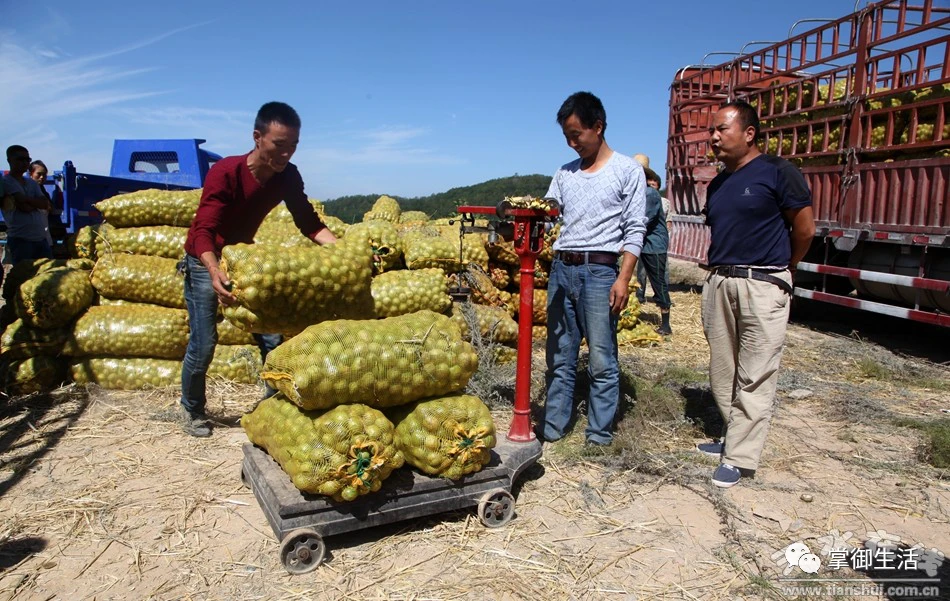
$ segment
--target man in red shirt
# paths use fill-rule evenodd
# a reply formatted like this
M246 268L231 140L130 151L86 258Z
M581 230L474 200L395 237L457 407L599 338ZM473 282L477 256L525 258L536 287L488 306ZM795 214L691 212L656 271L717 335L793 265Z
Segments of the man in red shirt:
M244 155L227 157L217 162L207 174L200 203L185 242L186 255L181 265L185 275L184 292L189 315L190 337L182 368L182 421L184 431L192 436L207 437L211 432L205 413L207 372L217 340L216 327L218 304L229 306L237 302L226 275L218 265L224 245L252 242L257 231L267 214L283 200L301 233L320 245L336 242L336 237L322 222L307 198L299 171L290 161L298 145L301 122L295 110L283 102L269 102L261 107L256 117L253 135L255 149ZM281 342L279 335L254 334L264 356Z

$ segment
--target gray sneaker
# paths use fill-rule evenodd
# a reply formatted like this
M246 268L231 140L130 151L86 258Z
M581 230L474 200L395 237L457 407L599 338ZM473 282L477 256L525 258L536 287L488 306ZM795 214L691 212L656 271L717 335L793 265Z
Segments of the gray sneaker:
M211 433L210 425L206 416L204 413L194 413L189 411L182 406L180 409L181 414L180 421L184 432L195 437L209 437Z

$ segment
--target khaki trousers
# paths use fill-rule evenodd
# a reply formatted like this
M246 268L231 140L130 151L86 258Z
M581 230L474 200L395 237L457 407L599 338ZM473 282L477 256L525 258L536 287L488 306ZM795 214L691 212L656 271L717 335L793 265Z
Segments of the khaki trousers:
M722 463L749 470L756 470L766 440L775 403L776 386L790 308L790 296L774 284L746 278L729 278L710 272L705 281L702 294L702 320L705 335L710 348L710 382L713 395L726 426ZM790 272L783 271L772 274L791 283Z

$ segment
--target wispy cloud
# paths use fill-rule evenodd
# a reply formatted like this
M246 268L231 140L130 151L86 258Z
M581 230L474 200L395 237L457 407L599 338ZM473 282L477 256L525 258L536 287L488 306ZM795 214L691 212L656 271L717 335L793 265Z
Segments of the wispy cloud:
M425 139L431 132L425 128L402 126L383 126L369 130L324 132L319 135L335 139L349 140L350 144L335 147L321 146L320 141L303 143L313 148L300 151L306 160L333 164L392 165L438 165L459 164L463 161L424 144Z

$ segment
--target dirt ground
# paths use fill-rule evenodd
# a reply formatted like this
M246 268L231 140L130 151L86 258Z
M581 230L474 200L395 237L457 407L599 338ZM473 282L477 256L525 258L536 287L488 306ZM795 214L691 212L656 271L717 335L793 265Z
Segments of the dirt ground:
M816 555L831 535L853 547L882 538L950 553L950 473L921 462L922 431L895 425L897 417L937 419L950 411L950 375L945 332L900 324L890 340L873 318L849 327L846 316L834 318L834 328L790 324L779 390L779 402L763 463L755 478L723 492L708 481L716 461L691 451L712 426L706 371L707 348L701 330L697 275L680 264L674 272L673 337L655 347L623 349L622 363L639 388L624 421L647 409L651 399L675 398L678 416L643 420L634 441L631 428L607 451L589 451L577 444L581 424L569 439L545 447L544 457L518 481L516 517L500 529L485 529L468 509L327 538L328 561L312 573L291 577L280 564L277 542L255 497L240 481L241 446L247 440L237 421L260 394L254 387L213 386L209 409L219 423L210 440L185 436L170 419L178 397L173 389L134 393L66 388L52 395L6 400L0 418L0 600L146 600L471 599L618 600L677 599L734 600L803 598L785 578L808 576L799 570L786 575L785 547L801 540ZM887 574L868 575L846 569L819 574L867 585L885 582ZM939 566L943 595L950 595L950 565ZM820 598L877 599L881 596L833 592ZM499 408L495 421L506 432L511 413ZM657 319L656 307L648 306L645 319Z

